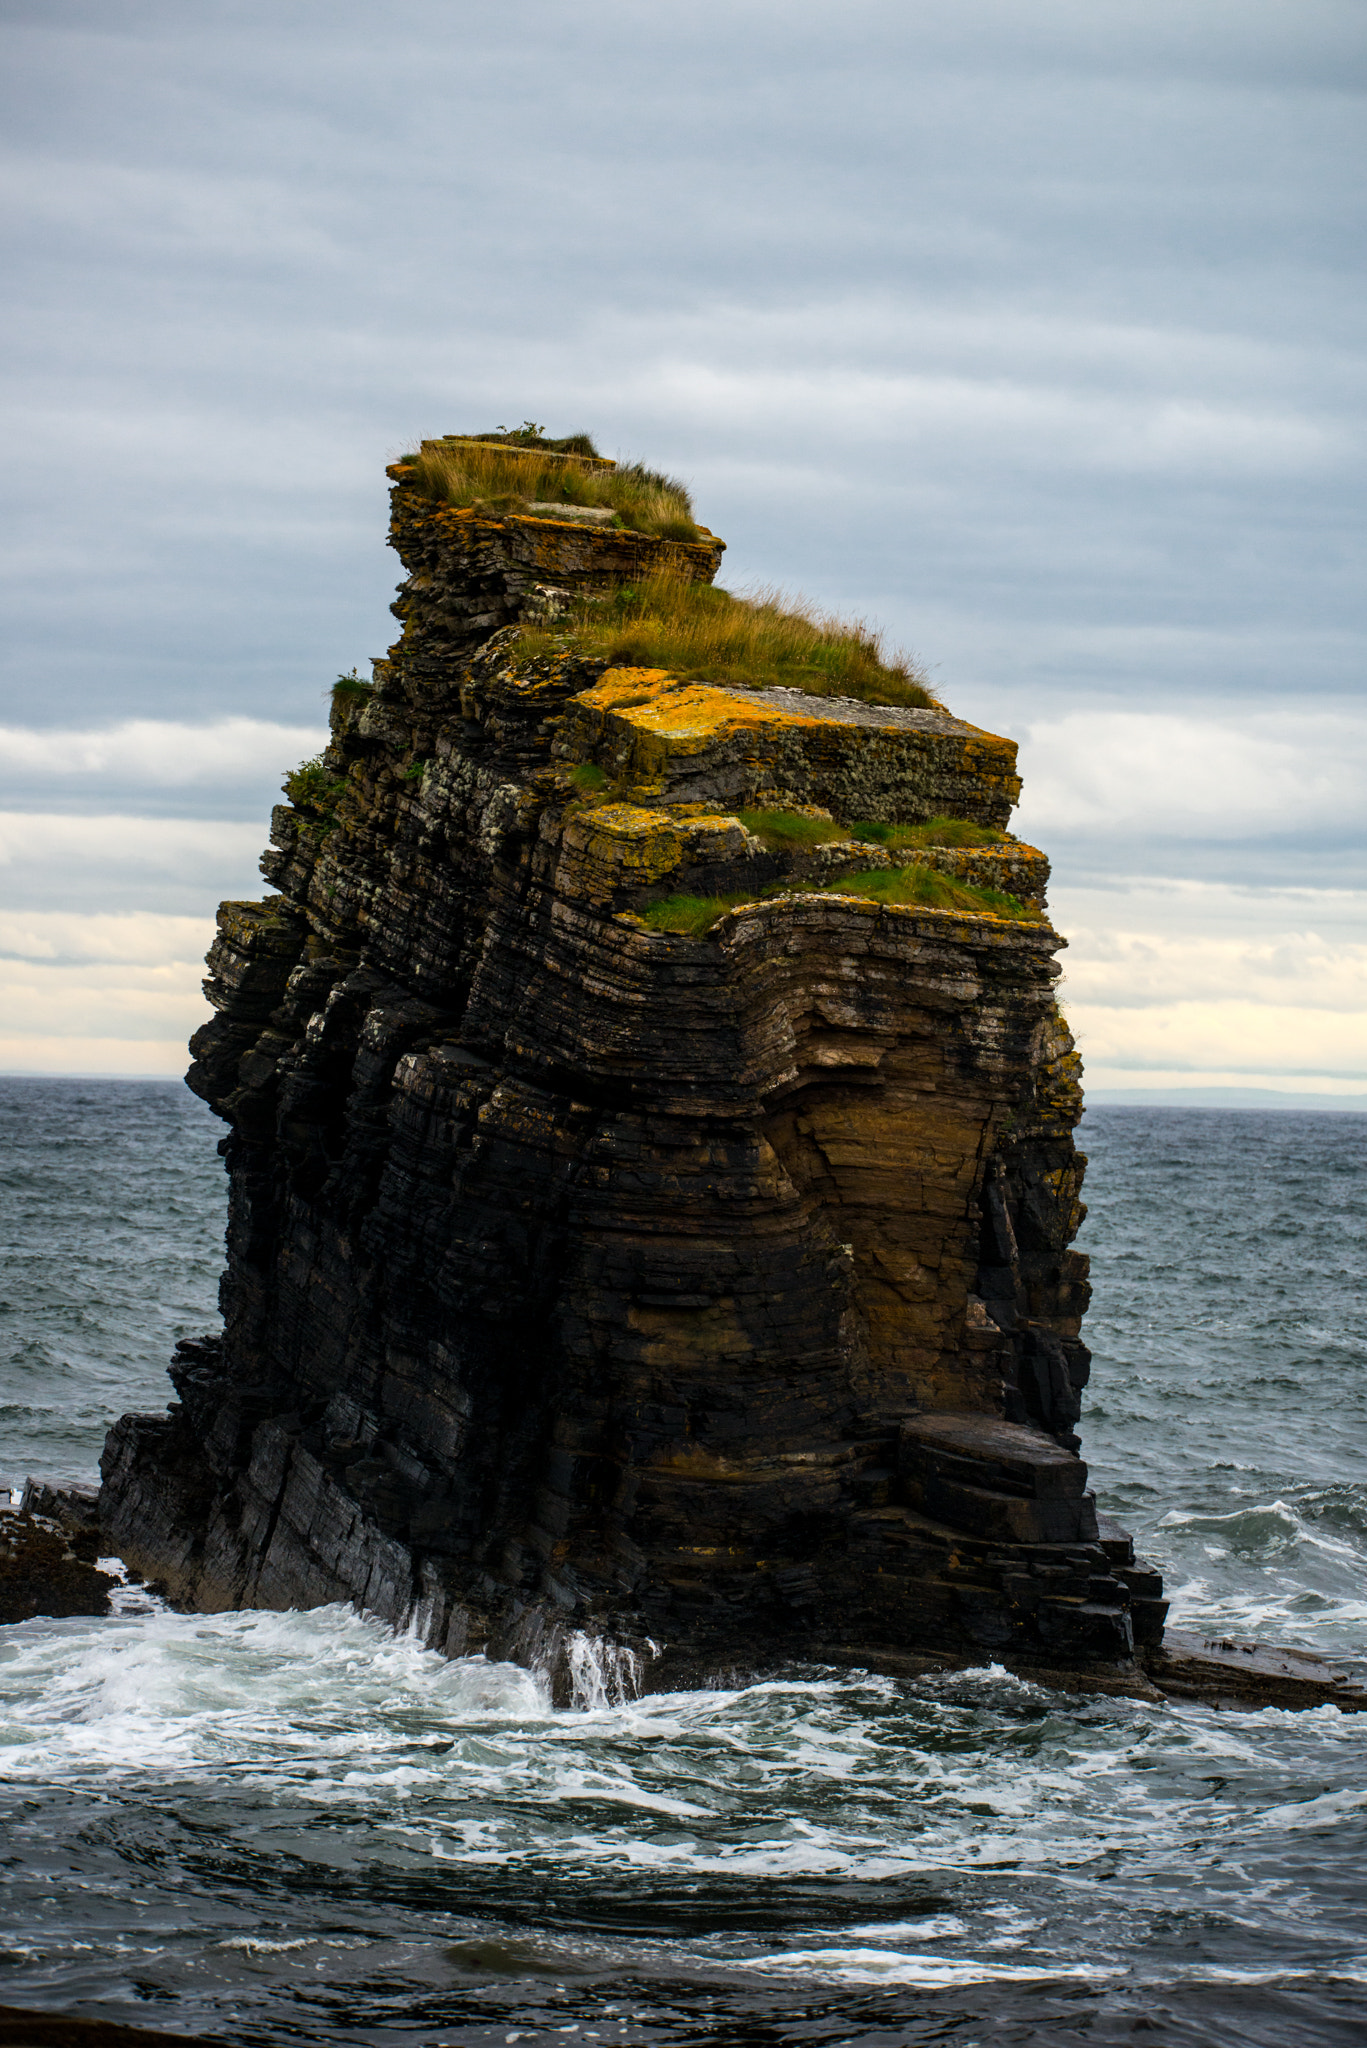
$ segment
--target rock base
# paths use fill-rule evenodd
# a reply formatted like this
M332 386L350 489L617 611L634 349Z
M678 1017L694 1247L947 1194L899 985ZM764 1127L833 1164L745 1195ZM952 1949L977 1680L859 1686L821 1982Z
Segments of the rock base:
M0 1625L45 1616L58 1618L108 1613L110 1591L118 1581L95 1568L101 1542L96 1495L75 1489L53 1489L29 1479L18 1510L0 1510Z

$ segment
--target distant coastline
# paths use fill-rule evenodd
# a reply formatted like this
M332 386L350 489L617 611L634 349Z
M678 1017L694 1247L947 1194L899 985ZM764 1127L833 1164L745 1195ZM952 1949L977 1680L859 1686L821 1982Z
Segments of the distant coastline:
M1367 1115L1367 1091L1360 1095L1219 1086L1168 1087L1128 1090L1105 1088L1085 1089L1087 1108L1114 1107L1345 1113ZM180 1075L130 1072L53 1072L36 1069L2 1069L0 1080L144 1083L160 1083L170 1086L183 1085Z
M1167 1086L1141 1089L1084 1088L1088 1108L1114 1107L1248 1110L1351 1113L1367 1115L1367 1093L1358 1095L1226 1086L1193 1086L1188 1088Z

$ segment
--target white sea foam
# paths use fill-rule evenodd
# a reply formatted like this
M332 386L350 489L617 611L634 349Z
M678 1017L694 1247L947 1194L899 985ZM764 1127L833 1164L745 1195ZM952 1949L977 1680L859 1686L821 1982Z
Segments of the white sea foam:
M1356 1937L1367 1842L1367 1717L1064 1697L989 1664L908 1684L870 1674L793 1671L756 1685L631 1697L637 1675L603 1644L584 1651L575 1710L556 1712L532 1675L479 1658L453 1664L343 1607L293 1615L179 1616L130 1586L108 1620L38 1621L0 1632L0 1826L6 1837L11 1995L39 2004L57 1981L109 2003L133 1978L185 1998L174 2024L215 2034L219 2015L188 2001L209 1980L263 2039L296 2030L300 1981L321 2036L365 2040L393 2026L385 1982L450 1992L449 1942L518 1946L534 1928L534 1962L603 1979L734 1986L782 2014L812 1981L886 2002L890 2023L935 1989L995 2011L1070 1972L1079 2015L1092 2011L1087 1984L1124 1978L1126 1996L1276 1986L1311 2011L1324 1983L1351 2008L1367 1971ZM1286 1191L1290 1123L1273 1118L1214 1158L1211 1120L1176 1154L1170 1133L1134 1141L1107 1182L1105 1125L1089 1135L1096 1365L1083 1430L1095 1478L1167 1571L1178 1625L1345 1648L1367 1645L1367 1490L1360 1481L1362 1248L1359 1153L1317 1118L1316 1161L1340 1144L1339 1179ZM196 1327L199 1298L170 1289L149 1341L144 1280L103 1254L81 1269L94 1321L55 1351L44 1333L56 1294L36 1302L22 1441L93 1451L110 1408L158 1404L169 1326ZM118 1146L128 1103L68 1152L80 1165L79 1216L138 1167ZM149 1179L158 1202L180 1199L194 1173L160 1159ZM204 1303L211 1298L221 1230L203 1229ZM507 2031L543 2035L511 1990ZM703 2025L690 2009L659 2039L697 2038ZM153 1378L132 1388L127 1363L155 1352ZM205 1188L222 1186L207 1124ZM595 2030L591 1993L565 2020ZM24 1268L47 1254L49 1211ZM16 1439L15 1464L46 1470ZM51 1257L72 1258L71 1225Z
M592 1712L620 1706L639 1695L644 1669L643 1659L633 1648L615 1643L604 1637L579 1630L570 1633L565 1650L571 1684L573 1705L580 1710Z
M457 1726L544 1720L550 1712L544 1689L527 1671L475 1658L454 1662L339 1605L300 1613L249 1612L189 1617L149 1603L147 1612L105 1620L25 1624L11 1634L0 1674L0 1700L10 1703L9 1773L102 1765L109 1770L196 1769L256 1763L266 1766L363 1754L370 1743L385 1743L395 1715L424 1715Z
M751 1956L743 1959L746 1968L770 1974L811 1974L859 1986L914 1986L924 1988L950 1988L982 1983L1025 1983L1069 1979L1090 1979L1123 1973L1079 1964L1009 1964L978 1956L953 1960L940 1956L856 1947L831 1947L787 1950L775 1956Z

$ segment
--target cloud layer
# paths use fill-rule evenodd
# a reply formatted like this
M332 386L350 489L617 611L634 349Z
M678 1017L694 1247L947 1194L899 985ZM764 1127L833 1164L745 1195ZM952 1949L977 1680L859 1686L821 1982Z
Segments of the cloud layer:
M1075 1016L1093 1061L1346 1074L1362 971L1351 924L1367 881L1361 558L1365 403L1356 204L1366 46L1348 0L1151 0L1143 9L1009 0L726 0L667 13L630 0L521 0L456 14L438 0L302 0L187 9L175 0L13 0L0 27L9 394L0 412L11 460L0 596L7 695L0 741L0 962L7 977L1 1062L174 1070L198 1007L198 938L218 897L259 894L256 859L282 771L320 744L325 687L394 638L382 463L421 433L535 417L686 474L707 522L728 538L727 582L773 581L870 615L927 662L951 709L1022 740L1023 830L1051 851Z
M13 781L40 788L53 782L92 782L91 787L128 786L177 787L230 784L248 778L279 777L282 764L292 766L296 758L317 751L327 740L326 725L289 726L235 716L201 725L165 720L127 720L108 727L83 729L0 727L0 768Z
M1244 710L1213 702L1202 713L1084 708L1025 726L1019 757L1024 786L1016 829L1050 849L1061 878L1146 865L1271 884L1295 879L1330 888L1367 880L1367 709L1287 707Z

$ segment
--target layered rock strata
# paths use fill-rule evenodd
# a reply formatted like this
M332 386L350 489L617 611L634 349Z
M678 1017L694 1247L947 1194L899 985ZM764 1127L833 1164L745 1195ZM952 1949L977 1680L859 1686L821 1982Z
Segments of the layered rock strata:
M1143 1689L1137 1656L1162 1638L1162 1584L1097 1512L1078 1451L1088 1262L1069 1248L1082 1216L1079 1062L1054 994L1061 940L1043 916L1048 862L1004 831L1019 790L1014 745L948 715L607 666L573 637L533 660L518 626L652 566L710 581L721 543L671 544L563 518L487 519L425 501L398 467L392 539L410 573L394 608L405 628L371 690L338 699L322 794L276 809L264 901L223 905L206 987L217 1015L194 1039L190 1084L224 1119L231 1186L223 1335L179 1347L171 1412L122 1419L103 1460L106 1543L183 1605L205 1609L351 1600L454 1654L482 1650L545 1668L564 1695L586 1656L617 1681L659 1683L813 1655L895 1669L983 1659ZM860 844L850 827L974 823L981 845ZM825 842L785 850L753 826L757 812L829 820ZM967 907L935 908L902 887L915 864L968 887ZM660 905L711 904L711 927L670 931Z

